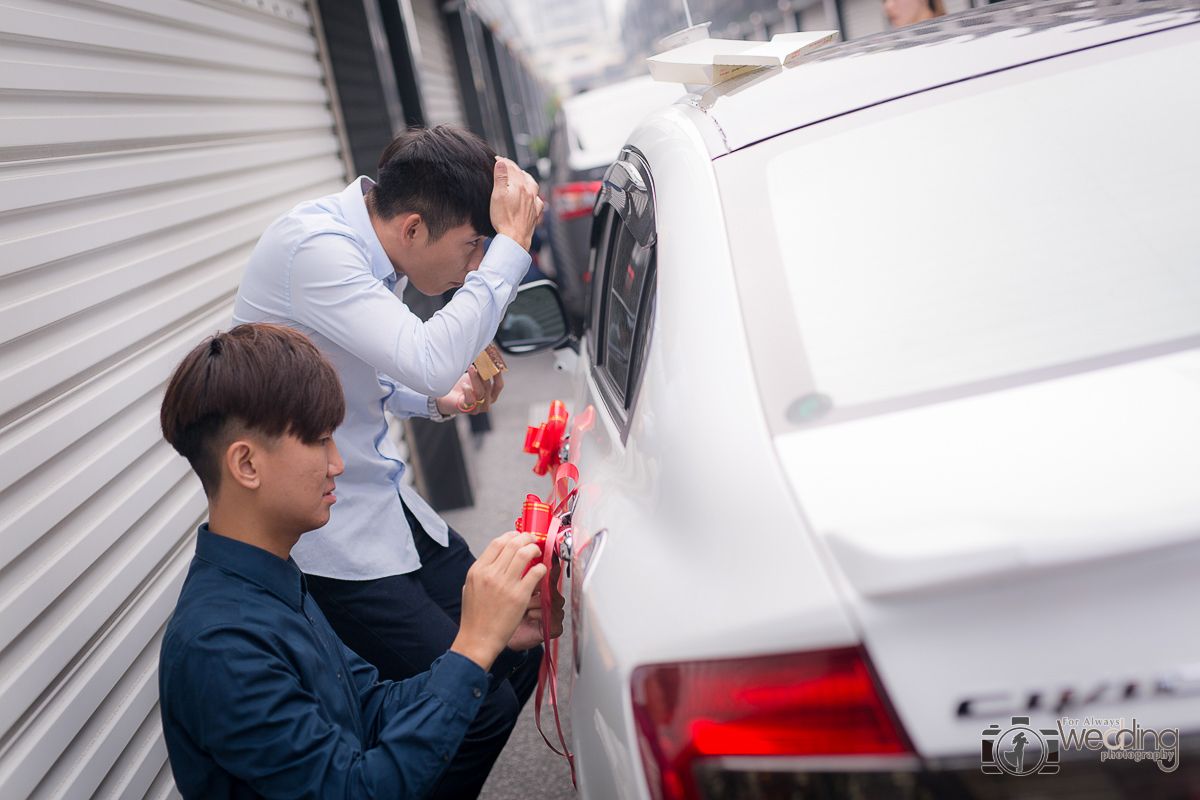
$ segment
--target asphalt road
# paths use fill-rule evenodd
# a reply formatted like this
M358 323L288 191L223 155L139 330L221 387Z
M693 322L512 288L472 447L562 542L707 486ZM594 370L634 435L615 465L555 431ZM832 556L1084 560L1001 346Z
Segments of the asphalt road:
M569 376L554 370L554 354L547 353L521 358L505 357L510 370L505 374L505 387L498 403L489 411L491 432L471 435L467 420L458 420L475 502L474 507L442 513L443 518L465 538L474 553L479 554L492 538L513 528L526 494L533 493L545 498L550 489L550 478L533 474L534 457L523 452L525 432L530 421L545 422L550 402L561 398L571 411L571 384ZM549 749L534 724L534 702L531 698L481 794L481 800L573 800L577 797L566 760ZM560 714L569 746L569 689L572 672L569 609L566 629L560 641ZM552 712L544 707L542 723L547 736L558 745ZM564 594L569 597L569 582L564 581Z

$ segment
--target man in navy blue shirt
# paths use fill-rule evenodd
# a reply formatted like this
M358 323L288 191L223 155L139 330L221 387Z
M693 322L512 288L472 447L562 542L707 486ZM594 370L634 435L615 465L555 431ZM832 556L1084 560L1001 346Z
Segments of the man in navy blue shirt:
M193 466L209 499L209 520L198 532L196 553L162 645L159 680L164 733L176 784L185 798L229 798L424 797L435 788L490 688L508 676L487 673L523 618L538 614L530 598L546 568L539 564L522 577L526 565L539 553L531 535L512 532L494 539L467 574L458 636L430 670L408 680L378 682L376 670L340 643L307 590L305 579L289 554L302 535L324 525L335 501L335 480L344 467L331 435L344 416L343 394L333 367L304 335L283 326L243 325L207 340L186 357L171 377L160 412L164 436Z

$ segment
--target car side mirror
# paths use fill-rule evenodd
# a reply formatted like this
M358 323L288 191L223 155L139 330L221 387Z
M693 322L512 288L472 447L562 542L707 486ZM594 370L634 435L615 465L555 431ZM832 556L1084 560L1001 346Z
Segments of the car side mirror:
M515 355L528 355L556 348L567 343L570 337L570 329L567 312L556 285L547 279L520 285L516 298L509 306L496 334L495 341L504 353Z

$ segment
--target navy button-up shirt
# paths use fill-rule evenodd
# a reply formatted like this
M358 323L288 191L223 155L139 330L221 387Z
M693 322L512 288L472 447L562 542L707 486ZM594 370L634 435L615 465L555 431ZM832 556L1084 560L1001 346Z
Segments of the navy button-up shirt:
M478 710L488 686L484 669L453 651L436 660L429 672L401 682L377 682L377 671L340 642L306 589L297 565L259 548L211 533L205 524L199 530L196 553L162 645L159 678L164 734L177 786L185 798L420 798L434 787Z

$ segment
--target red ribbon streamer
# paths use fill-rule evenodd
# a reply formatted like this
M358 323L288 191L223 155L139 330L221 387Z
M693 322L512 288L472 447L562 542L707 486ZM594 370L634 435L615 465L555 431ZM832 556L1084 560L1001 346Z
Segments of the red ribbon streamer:
M561 569L556 585L552 586L550 569L552 561L565 532L559 528L559 521L556 516L552 519L547 540L553 542L553 546L544 548L542 562L548 569L542 580L541 592L542 628L544 643L544 654L539 670L539 675L535 698L535 724L544 741L553 752L566 758L570 767L573 786L577 788L575 773L574 756L566 745L558 705L558 639L551 639L552 605L552 588L561 592L562 578ZM544 695L553 710L558 740L562 748L560 752L542 730L541 713Z
M561 453L568 420L565 404L557 399L551 403L547 422L536 427L528 426L524 451L539 457L532 471L539 476L553 471L551 492L544 503L537 495L528 494L523 505L521 518L516 525L518 531L534 533L542 550L541 562L548 568L541 584L542 629L544 648L535 697L535 724L543 739L553 752L566 758L570 767L573 785L575 781L574 757L566 744L559 713L558 692L558 640L551 636L553 591L561 592L562 582L561 569L557 581L551 582L551 568L555 556L561 557L561 544L570 527L562 527L562 516L570 510L571 500L576 496L579 474L574 464L562 462ZM558 741L562 749L555 746L542 728L541 717L543 698L553 710Z
M559 509L564 508L568 497L574 493L573 488L552 515L550 504L541 502L537 495L528 495L523 505L522 518L516 522L517 531L533 533L542 549L541 557L530 562L525 573L539 561L546 566L546 572L541 581L540 600L541 604L544 653L540 667L535 699L535 723L540 735L553 752L566 758L571 770L573 786L575 782L574 759L565 742L558 706L558 640L551 636L553 590L561 593L562 581L561 569L557 582L552 582L551 571L553 560L556 556L561 557L561 544L569 528L560 527ZM553 710L561 751L553 744L542 729L541 714L544 696ZM572 464L563 464L556 475L565 488L574 468Z

